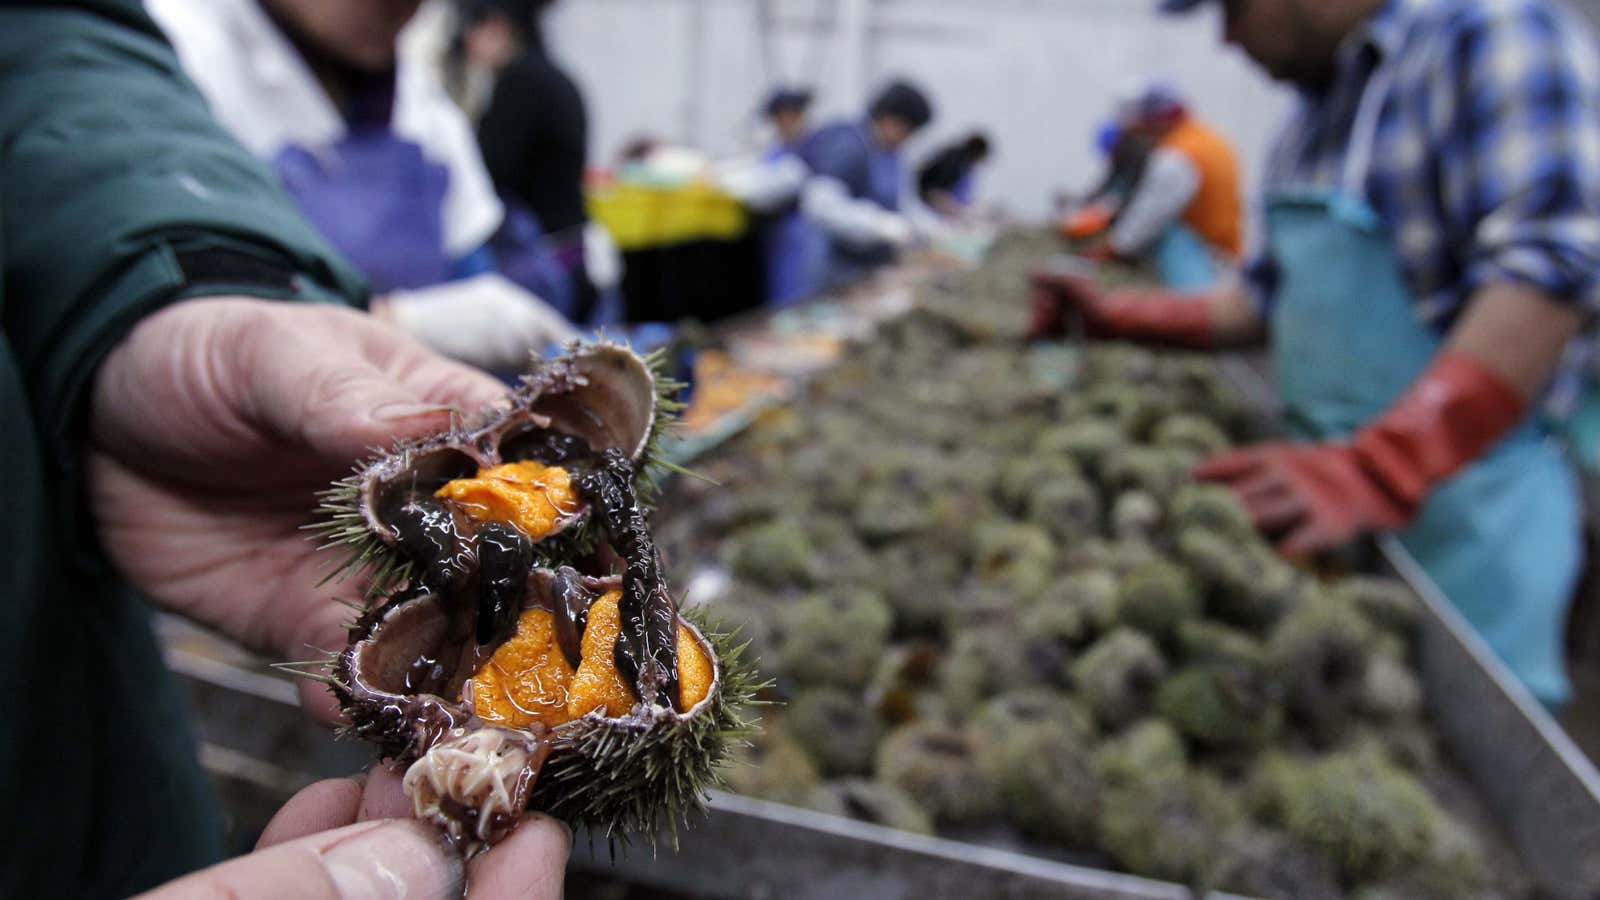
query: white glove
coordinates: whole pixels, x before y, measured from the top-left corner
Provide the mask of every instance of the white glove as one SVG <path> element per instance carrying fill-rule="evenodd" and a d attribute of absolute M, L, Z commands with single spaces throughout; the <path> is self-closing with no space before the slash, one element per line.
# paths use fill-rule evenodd
<path fill-rule="evenodd" d="M 829 236 L 851 247 L 869 248 L 887 245 L 896 249 L 904 249 L 914 238 L 916 233 L 907 219 L 872 202 L 851 197 L 842 182 L 830 177 L 818 176 L 807 180 L 801 196 L 801 210 Z"/>
<path fill-rule="evenodd" d="M 585 271 L 592 285 L 598 290 L 605 291 L 620 285 L 625 271 L 623 258 L 609 231 L 597 222 L 591 221 L 585 224 L 583 232 L 583 246 Z"/>
<path fill-rule="evenodd" d="M 582 335 L 559 313 L 536 296 L 499 275 L 490 273 L 412 291 L 395 292 L 386 298 L 389 318 L 399 327 L 445 355 L 491 371 L 513 371 L 527 368 L 532 354 L 540 352 L 550 343 L 576 340 Z"/>
<path fill-rule="evenodd" d="M 897 250 L 902 250 L 911 245 L 918 236 L 917 230 L 909 219 L 898 214 L 886 213 L 875 223 L 875 230 L 880 241 Z"/>
<path fill-rule="evenodd" d="M 784 156 L 770 161 L 747 157 L 719 161 L 714 168 L 713 177 L 718 187 L 750 209 L 759 213 L 773 212 L 796 199 L 809 175 L 808 167 L 796 157 Z"/>

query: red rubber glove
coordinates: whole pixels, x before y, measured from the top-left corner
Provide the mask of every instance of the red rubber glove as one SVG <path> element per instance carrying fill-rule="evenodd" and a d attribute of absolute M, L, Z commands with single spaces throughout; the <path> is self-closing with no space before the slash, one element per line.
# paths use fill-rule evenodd
<path fill-rule="evenodd" d="M 1297 445 L 1275 444 L 1229 452 L 1209 460 L 1194 470 L 1196 479 L 1225 483 L 1236 492 L 1260 531 L 1275 539 L 1279 552 L 1290 557 L 1304 556 L 1336 548 L 1365 533 L 1400 529 L 1410 522 L 1432 489 L 1486 452 L 1521 421 L 1525 406 L 1520 394 L 1503 377 L 1469 355 L 1446 350 L 1385 414 L 1361 430 L 1347 443 Z"/>
<path fill-rule="evenodd" d="M 1083 258 L 1095 263 L 1107 263 L 1120 261 L 1121 258 L 1108 242 L 1101 241 L 1078 254 Z"/>
<path fill-rule="evenodd" d="M 1199 299 L 1164 291 L 1119 291 L 1106 293 L 1083 277 L 1041 271 L 1031 273 L 1033 315 L 1030 339 L 1064 334 L 1067 317 L 1074 310 L 1081 318 L 1085 334 L 1090 337 L 1115 338 L 1184 347 L 1208 347 L 1213 341 L 1210 305 Z"/>

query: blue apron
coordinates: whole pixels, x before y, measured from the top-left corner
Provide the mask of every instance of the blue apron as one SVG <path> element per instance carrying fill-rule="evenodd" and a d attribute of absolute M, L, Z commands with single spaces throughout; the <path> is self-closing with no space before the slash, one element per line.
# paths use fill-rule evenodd
<path fill-rule="evenodd" d="M 583 263 L 581 238 L 573 240 L 571 234 L 565 246 L 558 246 L 544 230 L 536 215 L 516 198 L 501 196 L 505 214 L 500 227 L 491 238 L 489 246 L 494 254 L 496 268 L 501 275 L 532 293 L 573 323 L 581 320 L 577 297 L 576 275 Z"/>
<path fill-rule="evenodd" d="M 1190 293 L 1202 292 L 1215 286 L 1218 274 L 1215 260 L 1209 246 L 1190 228 L 1180 223 L 1168 228 L 1155 245 L 1154 254 L 1160 278 L 1164 286 L 1174 291 Z"/>
<path fill-rule="evenodd" d="M 881 148 L 873 142 L 866 126 L 862 126 L 862 140 L 867 145 L 869 175 L 866 198 L 886 210 L 898 211 L 900 207 L 901 186 L 903 181 L 901 157 L 898 151 Z"/>
<path fill-rule="evenodd" d="M 765 226 L 762 236 L 765 257 L 767 300 L 770 305 L 782 307 L 817 294 L 823 286 L 828 265 L 830 248 L 828 237 L 801 212 L 797 202 L 792 208 L 780 214 Z M 796 154 L 789 146 L 778 146 L 766 155 L 765 161 L 774 162 Z"/>
<path fill-rule="evenodd" d="M 1342 188 L 1282 192 L 1267 199 L 1267 238 L 1281 275 L 1271 312 L 1274 363 L 1291 431 L 1306 439 L 1344 438 L 1385 411 L 1426 369 L 1442 345 L 1442 338 L 1419 322 L 1396 254 L 1362 188 L 1388 73 L 1382 73 L 1368 90 L 1354 128 Z M 1544 703 L 1555 706 L 1570 698 L 1570 686 L 1563 666 L 1563 635 L 1567 610 L 1582 562 L 1579 489 L 1575 474 L 1539 416 L 1533 416 L 1485 456 L 1434 490 L 1400 540 L 1516 676 Z"/>
<path fill-rule="evenodd" d="M 443 208 L 449 180 L 448 169 L 425 158 L 419 145 L 399 138 L 387 129 L 356 129 L 335 144 L 314 152 L 292 145 L 281 150 L 272 161 L 281 183 L 311 224 L 367 277 L 377 295 L 400 289 L 425 287 L 448 281 L 453 267 L 443 243 Z"/>

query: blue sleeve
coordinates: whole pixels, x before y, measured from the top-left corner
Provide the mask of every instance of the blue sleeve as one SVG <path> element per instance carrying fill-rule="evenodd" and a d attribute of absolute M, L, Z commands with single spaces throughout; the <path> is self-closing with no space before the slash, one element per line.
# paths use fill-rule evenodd
<path fill-rule="evenodd" d="M 863 196 L 870 182 L 870 162 L 867 148 L 853 127 L 830 126 L 815 133 L 805 147 L 803 158 L 814 175 L 835 178 L 845 184 L 853 196 Z"/>
<path fill-rule="evenodd" d="M 1442 84 L 1455 86 L 1431 119 L 1444 126 L 1433 135 L 1440 154 L 1441 205 L 1447 234 L 1458 237 L 1467 295 L 1492 282 L 1512 281 L 1531 285 L 1553 298 L 1600 310 L 1600 91 L 1600 63 L 1596 57 L 1593 32 L 1572 15 L 1545 3 L 1519 2 L 1480 8 L 1466 18 L 1450 42 L 1440 74 Z"/>

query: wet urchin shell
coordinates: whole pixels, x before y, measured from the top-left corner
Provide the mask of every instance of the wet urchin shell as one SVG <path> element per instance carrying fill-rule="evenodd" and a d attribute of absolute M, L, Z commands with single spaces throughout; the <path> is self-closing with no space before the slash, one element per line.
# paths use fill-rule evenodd
<path fill-rule="evenodd" d="M 665 357 L 640 357 L 626 347 L 609 343 L 575 345 L 566 356 L 540 362 L 503 401 L 454 422 L 448 431 L 422 439 L 402 442 L 359 465 L 354 472 L 321 495 L 319 523 L 311 527 L 327 540 L 326 548 L 344 548 L 346 556 L 329 577 L 367 573 L 370 597 L 393 591 L 408 578 L 415 566 L 397 548 L 396 505 L 461 477 L 506 462 L 540 458 L 539 442 L 551 434 L 579 439 L 594 453 L 620 449 L 637 467 L 642 495 L 652 493 L 654 481 L 649 467 L 657 461 L 657 443 L 681 405 L 673 398 L 680 385 L 660 372 Z M 536 543 L 541 558 L 558 564 L 593 547 L 595 536 L 583 509 L 561 521 L 550 536 Z"/>
<path fill-rule="evenodd" d="M 678 618 L 714 669 L 708 695 L 685 711 L 637 702 L 627 714 L 607 717 L 601 709 L 546 730 L 537 725 L 521 729 L 484 725 L 467 701 L 453 699 L 473 666 L 475 648 L 454 646 L 467 632 L 434 595 L 408 590 L 363 615 L 352 628 L 352 641 L 334 665 L 333 688 L 351 723 L 344 732 L 376 744 L 382 756 L 410 765 L 427 758 L 430 750 L 491 732 L 505 732 L 533 741 L 547 734 L 548 753 L 527 796 L 527 806 L 615 840 L 676 831 L 678 823 L 703 811 L 707 791 L 721 784 L 720 764 L 753 730 L 743 714 L 761 687 L 731 635 L 708 628 L 692 613 Z M 460 662 L 418 669 L 417 659 L 446 661 L 455 656 Z M 597 589 L 621 583 L 614 578 L 585 580 Z M 435 693 L 411 688 L 419 680 L 442 689 Z M 472 850 L 486 841 L 469 837 L 464 844 Z"/>

